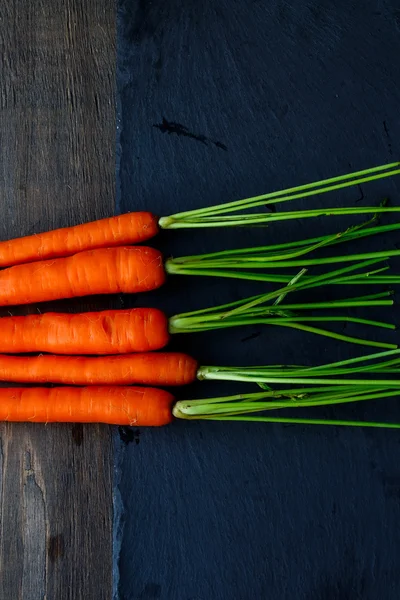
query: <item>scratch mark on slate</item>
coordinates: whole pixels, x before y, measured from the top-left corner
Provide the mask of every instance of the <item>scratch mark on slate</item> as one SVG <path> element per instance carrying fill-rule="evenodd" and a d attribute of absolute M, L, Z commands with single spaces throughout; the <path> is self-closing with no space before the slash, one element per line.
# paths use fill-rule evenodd
<path fill-rule="evenodd" d="M 169 122 L 164 116 L 161 123 L 157 124 L 153 124 L 153 127 L 157 128 L 163 133 L 171 134 L 175 134 L 178 136 L 187 137 L 195 140 L 207 145 L 211 144 L 220 149 L 227 151 L 228 149 L 226 145 L 219 141 L 213 140 L 202 134 L 197 134 L 192 132 L 185 126 L 179 123 L 170 121 Z"/>
<path fill-rule="evenodd" d="M 357 186 L 359 190 L 360 194 L 359 198 L 354 201 L 357 203 L 363 200 L 364 200 L 364 193 L 361 184 L 357 184 L 359 185 Z"/>
<path fill-rule="evenodd" d="M 364 198 L 364 193 L 361 184 L 358 184 L 357 186 L 360 193 L 360 194 L 359 198 L 355 200 L 355 203 L 357 203 L 363 200 Z M 348 165 L 350 170 L 352 169 L 352 165 L 349 161 Z"/>
<path fill-rule="evenodd" d="M 391 156 L 393 155 L 392 148 L 391 139 L 386 121 L 383 121 L 383 125 L 384 129 L 388 142 L 388 147 L 389 155 Z"/>
<path fill-rule="evenodd" d="M 393 14 L 394 14 L 394 18 L 395 24 L 398 30 L 400 30 L 400 10 L 395 10 Z"/>
<path fill-rule="evenodd" d="M 258 331 L 251 334 L 241 339 L 241 342 L 246 342 L 257 338 L 261 335 L 261 331 Z"/>

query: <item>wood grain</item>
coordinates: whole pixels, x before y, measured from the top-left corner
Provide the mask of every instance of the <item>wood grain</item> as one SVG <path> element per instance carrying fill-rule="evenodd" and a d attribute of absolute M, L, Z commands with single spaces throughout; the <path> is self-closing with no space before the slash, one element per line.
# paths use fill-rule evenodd
<path fill-rule="evenodd" d="M 27 234 L 107 216 L 113 213 L 115 200 L 115 89 L 115 8 L 112 0 L 40 0 L 36 2 L 5 0 L 0 4 L 0 177 L 1 239 Z M 112 596 L 112 488 L 111 437 L 108 427 L 57 425 L 53 426 L 1 424 L 0 432 L 0 598 L 29 600 L 108 599 Z"/>

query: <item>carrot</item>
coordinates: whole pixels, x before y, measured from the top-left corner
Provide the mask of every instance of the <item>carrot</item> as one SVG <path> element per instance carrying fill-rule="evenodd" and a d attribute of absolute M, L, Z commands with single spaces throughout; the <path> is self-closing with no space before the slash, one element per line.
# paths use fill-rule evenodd
<path fill-rule="evenodd" d="M 59 354 L 118 354 L 136 352 L 143 352 L 160 349 L 168 343 L 169 338 L 167 317 L 160 310 L 151 308 L 145 309 L 138 308 L 127 310 L 112 310 L 74 314 L 62 313 L 47 313 L 39 315 L 4 317 L 0 319 L 0 352 L 7 353 L 49 352 Z"/>
<path fill-rule="evenodd" d="M 169 259 L 164 264 L 160 251 L 147 247 L 127 247 L 105 248 L 81 252 L 69 257 L 14 266 L 0 272 L 0 305 L 11 305 L 97 294 L 125 292 L 132 293 L 152 290 L 158 288 L 166 281 L 167 275 L 187 275 L 228 277 L 286 284 L 286 292 L 329 284 L 347 285 L 396 284 L 400 279 L 397 275 L 381 275 L 387 267 L 372 271 L 362 272 L 365 267 L 399 255 L 400 250 L 388 250 L 356 255 L 348 254 L 324 258 L 303 258 L 319 248 L 377 234 L 400 229 L 400 223 L 381 226 L 364 227 L 377 219 L 375 214 L 373 219 L 333 235 L 327 235 L 305 240 L 269 246 L 224 251 L 210 254 Z M 276 274 L 276 269 L 283 269 L 316 266 L 328 264 L 353 262 L 357 259 L 356 264 L 336 269 L 327 274 L 323 273 L 319 278 L 312 275 L 296 274 Z M 264 269 L 274 271 L 265 273 Z"/>
<path fill-rule="evenodd" d="M 0 271 L 0 305 L 14 305 L 97 294 L 128 293 L 144 292 L 158 288 L 165 282 L 166 276 L 160 252 L 150 247 L 123 247 L 99 249 L 79 253 L 67 258 L 62 258 L 14 266 Z"/>
<path fill-rule="evenodd" d="M 27 383 L 60 383 L 70 385 L 123 385 L 134 384 L 172 386 L 178 386 L 188 384 L 195 380 L 198 366 L 198 362 L 186 354 L 174 352 L 151 352 L 116 356 L 94 357 L 45 355 L 24 357 L 20 356 L 0 355 L 0 381 Z"/>
<path fill-rule="evenodd" d="M 0 242 L 0 267 L 71 255 L 85 250 L 138 243 L 149 239 L 157 234 L 160 229 L 203 228 L 262 225 L 283 220 L 349 214 L 366 214 L 390 212 L 398 212 L 400 208 L 382 206 L 378 208 L 358 206 L 354 207 L 314 209 L 299 211 L 243 213 L 260 206 L 307 198 L 320 194 L 345 188 L 400 174 L 400 162 L 388 164 L 303 185 L 219 205 L 192 210 L 158 218 L 148 212 L 130 213 L 75 226 Z"/>
<path fill-rule="evenodd" d="M 204 367 L 202 375 L 214 379 L 252 382 L 264 388 L 256 393 L 244 393 L 228 396 L 178 401 L 168 392 L 155 388 L 112 386 L 38 388 L 0 388 L 0 421 L 105 423 L 116 425 L 143 426 L 160 426 L 169 424 L 174 418 L 189 420 L 217 420 L 352 426 L 400 429 L 400 423 L 329 420 L 323 418 L 311 419 L 270 416 L 270 411 L 293 410 L 297 412 L 303 408 L 313 408 L 384 399 L 399 396 L 400 380 L 380 376 L 398 373 L 399 351 L 390 351 L 314 367 L 287 366 L 278 365 L 240 368 Z M 284 384 L 286 388 L 274 389 L 269 386 L 277 383 Z M 362 379 L 347 377 L 355 373 L 362 375 Z M 346 376 L 338 379 L 338 375 Z"/>
<path fill-rule="evenodd" d="M 136 426 L 159 426 L 169 424 L 172 420 L 172 414 L 171 410 L 174 399 L 170 393 L 160 389 L 140 387 L 98 386 L 94 387 L 65 387 L 43 388 L 38 387 L 24 388 L 0 388 L 0 421 L 45 423 L 60 422 L 100 423 Z"/>
<path fill-rule="evenodd" d="M 373 386 L 399 389 L 400 381 L 389 379 L 388 375 L 397 375 L 400 371 L 400 349 L 395 349 L 310 368 L 305 366 L 269 365 L 252 367 L 200 366 L 196 360 L 187 354 L 176 352 L 151 352 L 114 356 L 96 357 L 43 355 L 31 357 L 0 355 L 0 381 L 6 381 L 24 383 L 61 383 L 69 385 L 116 385 L 139 384 L 155 386 L 178 386 L 192 383 L 196 380 L 205 381 L 210 380 L 244 382 L 268 385 L 278 383 L 291 384 L 314 384 L 330 386 L 364 387 Z M 348 378 L 353 375 L 365 377 L 361 380 Z"/>
<path fill-rule="evenodd" d="M 39 234 L 27 236 L 0 242 L 0 267 L 2 267 L 45 259 L 72 255 L 83 250 L 131 244 L 135 244 L 149 239 L 157 234 L 158 230 L 157 218 L 149 212 L 134 212 L 99 220 L 71 227 L 62 228 Z"/>

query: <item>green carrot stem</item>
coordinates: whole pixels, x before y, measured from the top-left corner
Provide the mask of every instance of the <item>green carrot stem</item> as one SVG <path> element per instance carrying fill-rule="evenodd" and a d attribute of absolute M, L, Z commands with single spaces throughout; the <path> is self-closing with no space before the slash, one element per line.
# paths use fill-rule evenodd
<path fill-rule="evenodd" d="M 239 402 L 228 402 L 208 404 L 193 404 L 189 401 L 181 401 L 179 405 L 180 412 L 188 416 L 196 417 L 205 415 L 209 416 L 218 414 L 235 415 L 242 415 L 274 410 L 280 410 L 296 408 L 305 408 L 321 406 L 330 406 L 360 402 L 398 396 L 400 390 L 390 391 L 383 389 L 372 390 L 362 394 L 339 395 L 336 397 L 331 397 L 307 398 L 298 400 L 294 399 L 278 401 L 271 400 L 266 402 L 253 401 Z"/>
<path fill-rule="evenodd" d="M 353 226 L 344 231 L 331 235 L 327 235 L 286 243 L 264 246 L 227 250 L 205 254 L 180 257 L 169 259 L 172 269 L 174 265 L 185 265 L 186 267 L 201 262 L 213 262 L 222 260 L 238 261 L 243 262 L 261 254 L 267 260 L 286 260 L 297 255 L 288 251 L 295 248 L 303 254 L 309 253 L 320 247 L 334 245 L 363 237 L 374 235 L 400 229 L 400 223 L 383 226 L 379 226 L 362 229 L 369 223 L 375 220 L 377 215 L 368 221 L 368 222 Z"/>
<path fill-rule="evenodd" d="M 207 416 L 195 417 L 198 419 L 206 420 L 229 421 L 256 422 L 270 423 L 291 424 L 313 425 L 334 426 L 361 427 L 388 429 L 400 429 L 400 423 L 371 422 L 367 421 L 336 420 L 318 419 L 285 418 L 283 417 L 271 417 L 244 415 L 238 416 L 216 416 Z M 179 413 L 178 409 L 174 408 L 173 413 L 176 418 L 185 419 L 186 417 Z"/>
<path fill-rule="evenodd" d="M 217 269 L 213 270 L 203 269 L 192 269 L 179 267 L 175 272 L 173 266 L 166 270 L 171 273 L 177 273 L 181 275 L 207 276 L 238 279 L 274 283 L 289 284 L 293 276 L 283 275 L 268 274 L 256 272 L 228 270 Z M 386 267 L 368 272 L 330 280 L 325 285 L 392 285 L 400 283 L 400 276 L 393 275 L 381 277 L 375 275 L 385 271 L 390 267 Z M 307 289 L 318 286 L 318 283 L 312 283 L 310 277 L 306 276 L 302 279 L 307 283 Z"/>
<path fill-rule="evenodd" d="M 262 269 L 266 268 L 271 269 L 282 269 L 294 267 L 306 267 L 340 263 L 359 261 L 366 261 L 373 259 L 386 260 L 400 255 L 400 250 L 387 250 L 374 252 L 357 254 L 350 254 L 316 259 L 298 260 L 270 260 L 269 256 L 239 257 L 233 259 L 192 262 L 189 266 L 186 262 L 183 268 L 198 269 L 236 269 L 240 268 L 249 269 Z M 167 271 L 171 273 L 180 273 L 180 266 L 172 259 L 168 259 L 166 262 Z"/>
<path fill-rule="evenodd" d="M 199 262 L 204 260 L 224 258 L 232 258 L 245 256 L 263 253 L 271 257 L 282 254 L 282 251 L 287 249 L 308 246 L 320 242 L 325 241 L 329 238 L 337 238 L 332 241 L 323 245 L 330 246 L 340 244 L 357 239 L 400 229 L 400 223 L 395 223 L 391 225 L 379 225 L 375 227 L 354 231 L 355 228 L 359 229 L 362 225 L 351 227 L 347 230 L 334 236 L 323 236 L 279 244 L 275 244 L 267 246 L 253 246 L 249 248 L 242 248 L 231 250 L 225 250 L 203 254 L 188 256 L 182 256 L 172 259 L 172 263 L 182 265 L 186 263 Z"/>
<path fill-rule="evenodd" d="M 200 367 L 198 377 L 202 380 L 234 381 L 260 383 L 296 385 L 307 384 L 339 386 L 343 385 L 360 386 L 374 386 L 395 387 L 400 390 L 400 380 L 372 379 L 373 380 L 360 379 L 344 379 L 321 377 L 313 377 L 310 383 L 310 377 L 296 377 L 290 374 L 280 377 L 272 376 L 267 374 L 263 375 L 261 370 L 255 373 L 248 372 L 245 368 L 232 371 L 225 371 L 222 366 L 217 368 L 209 367 Z"/>
<path fill-rule="evenodd" d="M 255 296 L 244 301 L 241 304 L 234 307 L 227 313 L 224 318 L 245 312 L 250 308 L 274 299 L 283 293 L 297 291 L 302 289 L 306 289 L 311 286 L 316 287 L 321 284 L 326 284 L 330 280 L 335 279 L 339 276 L 361 268 L 370 266 L 372 264 L 369 260 L 364 262 L 338 269 L 321 275 L 312 277 L 306 282 L 300 281 L 292 285 L 289 284 L 282 288 L 268 294 Z"/>
<path fill-rule="evenodd" d="M 161 218 L 159 222 L 161 228 L 198 227 L 207 226 L 208 215 L 213 215 L 213 219 L 219 215 L 224 215 L 231 212 L 244 210 L 265 204 L 281 202 L 298 198 L 303 198 L 360 184 L 395 175 L 400 173 L 400 162 L 389 164 L 319 181 L 304 185 L 258 196 L 211 207 L 182 212 L 168 217 Z M 250 224 L 252 220 L 252 214 L 228 221 L 223 216 L 219 221 L 214 221 L 211 226 Z M 351 209 L 356 214 L 361 214 L 365 211 L 370 212 L 368 209 L 360 207 Z M 270 215 L 258 215 L 258 222 L 268 222 Z M 334 213 L 328 208 L 329 214 L 350 214 L 348 213 Z"/>
<path fill-rule="evenodd" d="M 188 219 L 171 221 L 171 216 L 169 226 L 164 228 L 174 229 L 191 228 L 204 228 L 231 227 L 255 225 L 263 225 L 275 222 L 292 220 L 297 219 L 338 216 L 381 213 L 396 213 L 400 212 L 400 207 L 376 207 L 360 206 L 356 207 L 336 208 L 332 207 L 321 209 L 313 209 L 294 211 L 289 211 L 278 213 L 251 213 L 247 215 L 235 216 L 202 216 L 201 219 Z M 305 196 L 300 195 L 296 198 L 301 198 Z M 251 205 L 245 208 L 252 208 Z M 289 198 L 294 199 L 295 197 Z"/>
<path fill-rule="evenodd" d="M 309 385 L 306 387 L 285 389 L 271 390 L 254 393 L 238 394 L 227 396 L 206 398 L 187 401 L 184 402 L 190 402 L 190 406 L 202 405 L 219 404 L 229 402 L 236 402 L 259 401 L 270 398 L 273 399 L 282 398 L 299 399 L 307 397 L 311 394 L 325 394 L 325 396 L 329 394 L 347 394 L 351 393 L 356 394 L 363 393 L 363 390 L 359 391 L 354 387 L 346 385 L 337 387 L 333 390 L 332 386 L 322 386 L 312 387 Z"/>
<path fill-rule="evenodd" d="M 395 330 L 396 326 L 390 323 L 366 319 L 357 317 L 341 316 L 305 316 L 300 314 L 285 316 L 285 314 L 272 316 L 265 316 L 263 313 L 259 314 L 249 314 L 244 317 L 236 317 L 232 319 L 224 319 L 222 322 L 218 315 L 211 315 L 207 319 L 197 318 L 180 318 L 178 315 L 170 319 L 170 329 L 171 333 L 182 333 L 186 331 L 204 331 L 235 326 L 264 324 L 267 325 L 288 325 L 309 322 L 341 322 L 354 323 Z"/>
<path fill-rule="evenodd" d="M 170 319 L 170 334 L 208 331 L 228 327 L 233 327 L 258 324 L 273 325 L 292 328 L 341 341 L 385 349 L 395 349 L 399 346 L 395 344 L 380 342 L 345 335 L 333 332 L 323 329 L 309 326 L 299 322 L 291 321 L 285 321 L 282 319 L 245 319 L 228 321 L 224 321 L 224 324 L 213 323 L 193 324 L 183 321 L 177 316 Z M 328 317 L 320 319 L 316 318 L 302 319 L 302 321 L 315 321 L 320 320 L 350 322 L 364 322 L 363 320 L 346 317 L 337 318 Z"/>
<path fill-rule="evenodd" d="M 354 337 L 336 333 L 326 330 L 308 326 L 297 323 L 274 323 L 284 327 L 288 327 L 323 336 L 346 342 L 374 347 L 391 349 L 395 349 L 398 347 L 397 344 L 392 344 L 388 343 L 378 342 L 361 338 Z M 345 321 L 348 319 L 344 319 Z"/>
<path fill-rule="evenodd" d="M 361 229 L 376 219 L 376 214 L 374 217 L 366 222 L 349 228 L 343 232 L 335 235 L 336 236 L 327 235 L 290 242 L 264 246 L 227 250 L 199 255 L 195 255 L 175 258 L 172 262 L 175 264 L 183 264 L 188 262 L 205 260 L 226 257 L 226 258 L 240 256 L 250 254 L 257 254 L 261 252 L 271 255 L 281 254 L 283 250 L 310 245 L 325 241 L 329 238 L 337 238 L 324 245 L 334 245 L 368 236 L 387 232 L 400 229 L 400 223 L 391 224 L 389 225 L 370 227 Z"/>

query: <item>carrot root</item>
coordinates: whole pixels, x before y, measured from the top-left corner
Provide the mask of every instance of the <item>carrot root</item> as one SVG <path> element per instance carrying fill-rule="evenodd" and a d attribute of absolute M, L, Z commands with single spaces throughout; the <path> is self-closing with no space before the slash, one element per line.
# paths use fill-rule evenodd
<path fill-rule="evenodd" d="M 128 213 L 75 226 L 62 228 L 46 232 L 0 242 L 0 267 L 4 267 L 53 258 L 68 256 L 90 249 L 136 244 L 147 240 L 155 236 L 159 230 L 157 218 L 148 211 Z"/>
<path fill-rule="evenodd" d="M 191 383 L 196 379 L 198 364 L 193 358 L 183 353 L 171 352 L 151 352 L 113 356 L 96 357 L 43 355 L 37 356 L 20 356 L 0 355 L 0 381 L 41 384 L 46 383 L 61 383 L 67 385 L 119 385 L 138 384 L 154 386 L 179 386 Z"/>
<path fill-rule="evenodd" d="M 133 387 L 103 386 L 105 387 L 88 387 L 78 388 L 74 387 L 34 388 L 0 388 L 0 421 L 46 423 L 60 422 L 65 423 L 101 423 L 113 425 L 144 426 L 161 426 L 169 424 L 172 420 L 172 405 L 175 399 L 169 392 L 155 388 Z"/>
<path fill-rule="evenodd" d="M 106 248 L 81 252 L 69 257 L 18 265 L 0 271 L 0 306 L 16 305 L 98 294 L 135 293 L 153 290 L 163 285 L 166 279 L 162 256 L 159 251 L 148 247 L 128 247 Z"/>
<path fill-rule="evenodd" d="M 39 352 L 73 355 L 111 355 L 158 350 L 166 346 L 169 340 L 168 319 L 162 311 L 152 308 L 138 308 L 127 310 L 113 310 L 73 314 L 63 313 L 49 313 L 0 318 L 0 352 L 8 354 Z"/>

